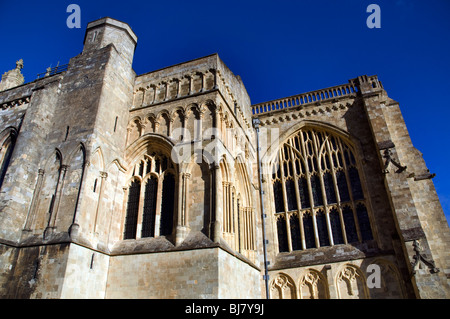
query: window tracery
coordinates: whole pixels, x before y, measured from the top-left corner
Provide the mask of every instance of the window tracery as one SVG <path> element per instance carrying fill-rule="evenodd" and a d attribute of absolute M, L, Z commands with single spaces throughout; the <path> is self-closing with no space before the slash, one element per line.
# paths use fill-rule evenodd
<path fill-rule="evenodd" d="M 131 181 L 127 190 L 127 199 L 125 225 L 123 239 L 132 239 L 150 237 L 155 237 L 161 235 L 167 236 L 171 235 L 173 228 L 173 221 L 175 205 L 175 169 L 174 165 L 170 159 L 162 154 L 153 153 L 150 155 L 144 155 L 142 159 L 134 165 Z"/>
<path fill-rule="evenodd" d="M 272 186 L 273 192 L 276 227 L 278 234 L 278 244 L 279 252 L 284 252 L 371 240 L 373 236 L 370 223 L 368 206 L 365 201 L 364 193 L 353 148 L 342 138 L 327 131 L 310 128 L 304 128 L 285 142 L 279 150 L 276 158 L 273 163 Z"/>

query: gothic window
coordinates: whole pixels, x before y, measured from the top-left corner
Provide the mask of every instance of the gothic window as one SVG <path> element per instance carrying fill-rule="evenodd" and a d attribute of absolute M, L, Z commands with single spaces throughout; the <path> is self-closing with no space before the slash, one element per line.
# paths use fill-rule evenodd
<path fill-rule="evenodd" d="M 124 239 L 133 239 L 136 237 L 137 225 L 138 211 L 139 207 L 140 189 L 140 181 L 133 181 L 130 186 L 128 190 L 127 214 L 126 218 L 125 227 Z"/>
<path fill-rule="evenodd" d="M 272 186 L 274 203 L 273 208 L 276 215 L 279 247 L 279 252 L 313 248 L 372 240 L 373 236 L 369 220 L 370 213 L 367 206 L 354 149 L 342 138 L 327 131 L 310 128 L 305 128 L 288 139 L 281 147 L 273 163 Z"/>
<path fill-rule="evenodd" d="M 132 180 L 128 189 L 128 197 L 126 209 L 126 216 L 124 232 L 124 239 L 131 239 L 161 236 L 162 235 L 166 236 L 172 234 L 175 203 L 175 166 L 169 158 L 161 154 L 153 153 L 145 156 L 134 166 Z M 140 233 L 136 232 L 140 223 Z M 158 200 L 158 196 L 162 196 L 161 200 Z M 159 224 L 159 228 L 155 227 Z"/>

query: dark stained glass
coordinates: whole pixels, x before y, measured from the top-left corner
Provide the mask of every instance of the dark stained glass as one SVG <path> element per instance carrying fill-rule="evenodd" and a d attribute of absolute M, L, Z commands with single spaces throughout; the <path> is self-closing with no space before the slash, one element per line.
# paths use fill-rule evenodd
<path fill-rule="evenodd" d="M 164 172 L 168 167 L 168 162 L 167 157 L 164 156 L 162 160 L 162 162 L 161 171 Z"/>
<path fill-rule="evenodd" d="M 352 209 L 348 206 L 345 206 L 343 210 L 343 216 L 346 234 L 347 236 L 347 242 L 350 243 L 354 242 L 358 242 L 358 237 L 357 235 L 355 223 Z"/>
<path fill-rule="evenodd" d="M 333 208 L 332 210 L 331 208 L 329 215 L 332 232 L 333 236 L 333 240 L 335 245 L 340 244 L 344 244 L 344 242 L 342 230 L 341 225 L 341 221 L 339 217 L 339 213 L 337 209 Z"/>
<path fill-rule="evenodd" d="M 305 235 L 306 247 L 307 249 L 311 248 L 315 248 L 315 241 L 313 223 L 311 214 L 304 214 L 303 219 L 304 237 Z"/>
<path fill-rule="evenodd" d="M 140 162 L 139 167 L 139 176 L 141 176 L 142 178 L 144 171 L 144 162 Z"/>
<path fill-rule="evenodd" d="M 299 195 L 300 195 L 301 207 L 302 209 L 311 207 L 308 189 L 307 181 L 305 177 L 302 177 L 298 179 Z"/>
<path fill-rule="evenodd" d="M 327 201 L 328 204 L 332 204 L 337 203 L 337 200 L 334 186 L 333 179 L 331 173 L 328 172 L 323 175 L 323 178 L 325 190 Z"/>
<path fill-rule="evenodd" d="M 159 174 L 160 172 L 160 168 L 161 164 L 160 164 L 161 162 L 159 158 L 156 158 L 155 161 L 155 172 Z"/>
<path fill-rule="evenodd" d="M 286 193 L 288 205 L 288 211 L 297 210 L 297 203 L 295 189 L 295 184 L 294 180 L 290 179 L 287 179 L 285 185 L 286 189 Z"/>
<path fill-rule="evenodd" d="M 364 197 L 359 176 L 358 171 L 355 167 L 351 167 L 348 171 L 351 187 L 354 201 L 355 200 L 359 200 L 364 198 Z"/>
<path fill-rule="evenodd" d="M 316 220 L 318 231 L 319 242 L 321 247 L 328 246 L 330 245 L 330 243 L 327 228 L 326 217 L 324 212 L 323 211 L 319 211 L 316 215 Z"/>
<path fill-rule="evenodd" d="M 345 174 L 345 172 L 341 170 L 337 172 L 336 171 L 336 176 L 337 184 L 339 192 L 341 202 L 345 202 L 350 200 L 350 199 L 347 182 Z"/>
<path fill-rule="evenodd" d="M 320 179 L 318 175 L 312 175 L 310 180 L 311 182 L 311 186 L 313 198 L 314 206 L 319 206 L 323 205 L 323 200 L 322 191 L 320 183 Z"/>
<path fill-rule="evenodd" d="M 316 247 L 316 237 L 320 246 L 328 246 L 334 244 L 354 243 L 360 240 L 364 241 L 373 239 L 373 235 L 366 206 L 363 202 L 364 194 L 358 170 L 356 166 L 357 162 L 350 146 L 339 137 L 326 132 L 309 129 L 301 131 L 280 148 L 276 162 L 281 164 L 277 167 L 274 163 L 274 169 L 272 176 L 275 209 L 276 213 L 291 212 L 302 210 L 302 215 L 298 216 L 294 213 L 277 217 L 277 223 L 280 251 L 289 251 L 288 244 L 292 244 L 292 250 L 298 250 Z M 315 216 L 311 215 L 311 208 L 319 210 Z M 289 221 L 290 229 L 286 229 L 286 217 Z M 302 247 L 302 237 L 304 237 L 306 246 Z M 318 227 L 315 234 L 313 225 Z"/>
<path fill-rule="evenodd" d="M 367 210 L 364 204 L 360 203 L 361 204 L 358 204 L 356 209 L 359 226 L 361 233 L 362 240 L 364 241 L 373 239 L 373 237 L 370 225 L 369 217 L 367 211 Z"/>
<path fill-rule="evenodd" d="M 287 240 L 286 221 L 284 216 L 279 216 L 277 220 L 277 226 L 278 240 L 279 252 L 288 252 L 289 250 Z"/>
<path fill-rule="evenodd" d="M 139 205 L 140 189 L 140 185 L 139 181 L 133 181 L 130 186 L 128 192 L 127 212 L 126 217 L 125 226 L 124 239 L 135 239 L 136 237 L 137 225 L 137 221 Z"/>
<path fill-rule="evenodd" d="M 275 204 L 275 211 L 278 212 L 283 212 L 284 210 L 284 203 L 283 199 L 282 186 L 280 181 L 277 181 L 273 183 L 274 194 Z"/>
<path fill-rule="evenodd" d="M 147 161 L 146 174 L 150 173 L 151 169 L 151 159 L 147 159 Z"/>
<path fill-rule="evenodd" d="M 160 235 L 164 235 L 166 236 L 172 234 L 173 225 L 174 207 L 175 185 L 175 179 L 173 175 L 169 173 L 170 174 L 165 174 L 163 182 L 162 193 L 161 219 L 160 231 Z"/>

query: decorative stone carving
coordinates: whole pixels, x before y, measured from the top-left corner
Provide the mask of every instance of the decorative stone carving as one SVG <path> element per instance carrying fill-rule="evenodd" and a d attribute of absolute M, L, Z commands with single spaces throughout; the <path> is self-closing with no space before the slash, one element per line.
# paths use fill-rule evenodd
<path fill-rule="evenodd" d="M 413 277 L 416 273 L 416 268 L 420 263 L 421 262 L 425 264 L 430 270 L 430 273 L 437 273 L 440 271 L 435 265 L 434 261 L 431 259 L 427 258 L 421 253 L 422 249 L 418 240 L 414 240 L 413 243 L 414 250 L 416 254 L 413 257 L 414 261 L 412 263 L 411 261 L 412 271 L 412 275 Z"/>

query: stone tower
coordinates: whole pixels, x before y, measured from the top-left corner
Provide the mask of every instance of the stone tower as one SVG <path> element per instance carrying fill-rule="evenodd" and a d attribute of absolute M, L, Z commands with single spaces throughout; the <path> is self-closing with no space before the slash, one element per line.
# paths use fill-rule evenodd
<path fill-rule="evenodd" d="M 449 229 L 432 182 L 433 177 L 410 139 L 397 102 L 389 98 L 377 76 L 360 76 L 340 85 L 253 105 L 242 81 L 214 54 L 140 75 L 135 74 L 131 66 L 138 38 L 127 24 L 107 17 L 87 24 L 82 53 L 72 58 L 67 66 L 25 85 L 20 77 L 21 62 L 1 79 L 0 98 L 0 298 L 264 298 L 266 289 L 272 298 L 449 298 Z M 379 271 L 379 285 L 371 285 L 371 271 Z"/>

